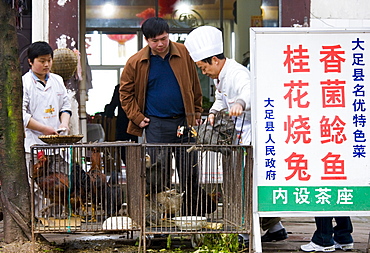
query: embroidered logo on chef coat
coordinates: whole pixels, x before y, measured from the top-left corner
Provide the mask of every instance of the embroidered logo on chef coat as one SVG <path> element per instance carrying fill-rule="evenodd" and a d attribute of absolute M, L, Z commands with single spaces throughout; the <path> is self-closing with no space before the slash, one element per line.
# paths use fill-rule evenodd
<path fill-rule="evenodd" d="M 43 112 L 52 114 L 56 111 L 55 110 L 52 106 L 51 104 L 50 107 L 51 108 L 45 109 L 45 111 Z"/>

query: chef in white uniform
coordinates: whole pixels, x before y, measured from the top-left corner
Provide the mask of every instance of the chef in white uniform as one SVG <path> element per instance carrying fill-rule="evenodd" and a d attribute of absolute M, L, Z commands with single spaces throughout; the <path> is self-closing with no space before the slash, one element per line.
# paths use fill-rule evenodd
<path fill-rule="evenodd" d="M 49 44 L 45 42 L 40 41 L 32 43 L 28 49 L 28 62 L 31 67 L 29 71 L 22 76 L 23 90 L 23 121 L 25 132 L 24 148 L 25 147 L 27 169 L 30 176 L 30 163 L 32 159 L 30 147 L 35 144 L 46 144 L 37 137 L 41 135 L 55 135 L 59 134 L 58 129 L 62 129 L 64 134 L 68 134 L 69 128 L 69 122 L 71 114 L 71 105 L 62 77 L 50 72 L 52 66 L 53 56 L 53 51 Z M 68 167 L 66 161 L 60 162 L 63 159 L 57 150 L 51 154 L 50 149 L 46 149 L 46 155 L 50 155 L 49 158 L 53 160 L 53 169 L 58 171 L 65 172 Z M 35 190 L 35 217 L 42 215 L 38 212 L 42 209 L 44 199 L 41 191 L 36 185 Z"/>
<path fill-rule="evenodd" d="M 47 74 L 45 86 L 40 83 L 39 79 L 32 70 L 31 70 L 22 77 L 24 95 L 23 98 L 23 117 L 25 129 L 25 151 L 30 153 L 30 146 L 37 144 L 46 144 L 37 137 L 40 135 L 58 134 L 56 129 L 68 129 L 68 125 L 71 108 L 70 99 L 67 94 L 62 78 L 58 75 L 51 73 Z M 32 129 L 32 121 L 35 121 L 39 124 L 40 128 Z M 67 117 L 67 120 L 61 121 L 63 117 Z M 42 130 L 43 128 L 48 130 Z"/>
<path fill-rule="evenodd" d="M 213 79 L 216 87 L 215 96 L 215 101 L 210 109 L 208 120 L 212 126 L 214 122 L 214 114 L 222 110 L 227 110 L 230 116 L 235 117 L 236 121 L 236 129 L 238 133 L 238 137 L 234 144 L 247 145 L 251 144 L 251 83 L 250 73 L 248 69 L 234 60 L 226 58 L 223 53 L 223 43 L 222 32 L 215 27 L 209 26 L 201 26 L 189 33 L 184 43 L 190 54 L 193 60 L 203 73 Z M 261 221 L 261 228 L 268 231 L 261 238 L 262 242 L 280 241 L 286 239 L 288 236 L 286 231 L 280 220 L 280 217 L 264 217 Z M 249 241 L 248 234 L 240 234 L 240 239 L 245 241 L 246 244 Z"/>
<path fill-rule="evenodd" d="M 192 31 L 186 38 L 185 45 L 194 61 L 203 73 L 213 79 L 216 87 L 215 96 L 215 101 L 210 109 L 208 120 L 212 126 L 214 122 L 214 114 L 222 110 L 228 111 L 230 116 L 236 117 L 236 129 L 238 132 L 238 137 L 234 144 L 250 145 L 251 141 L 251 135 L 250 78 L 250 74 L 248 69 L 234 60 L 226 58 L 223 53 L 223 45 L 222 32 L 217 28 L 210 26 L 201 26 Z"/>

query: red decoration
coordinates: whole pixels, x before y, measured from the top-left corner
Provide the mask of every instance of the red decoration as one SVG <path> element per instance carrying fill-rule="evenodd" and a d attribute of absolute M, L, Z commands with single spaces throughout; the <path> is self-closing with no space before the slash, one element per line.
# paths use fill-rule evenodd
<path fill-rule="evenodd" d="M 146 9 L 140 13 L 136 14 L 136 16 L 141 18 L 144 20 L 140 23 L 142 24 L 146 19 L 152 18 L 150 17 L 155 17 L 155 9 L 151 8 L 148 8 Z"/>
<path fill-rule="evenodd" d="M 170 14 L 174 11 L 174 7 L 177 1 L 178 0 L 159 0 L 158 3 L 160 9 L 159 12 L 158 16 L 161 17 L 165 16 L 166 14 Z"/>
<path fill-rule="evenodd" d="M 169 14 L 173 13 L 175 4 L 176 4 L 177 0 L 159 0 L 158 2 L 159 10 L 158 17 L 162 17 L 168 14 Z M 151 8 L 148 8 L 146 9 L 140 13 L 136 14 L 136 16 L 142 18 L 143 20 L 142 22 L 149 18 L 154 17 L 156 16 L 155 9 Z"/>
<path fill-rule="evenodd" d="M 137 35 L 134 34 L 109 34 L 107 35 L 109 39 L 116 41 L 119 43 L 118 48 L 118 53 L 119 57 L 122 57 L 124 54 L 125 48 L 124 44 L 128 41 L 132 39 Z"/>
<path fill-rule="evenodd" d="M 126 42 L 134 38 L 135 36 L 135 34 L 110 34 L 106 35 L 112 40 L 117 41 L 120 45 L 124 45 L 125 43 Z"/>

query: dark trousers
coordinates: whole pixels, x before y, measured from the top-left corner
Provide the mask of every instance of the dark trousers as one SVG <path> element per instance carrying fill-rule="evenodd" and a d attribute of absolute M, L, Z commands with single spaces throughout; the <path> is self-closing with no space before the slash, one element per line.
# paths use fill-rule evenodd
<path fill-rule="evenodd" d="M 311 240 L 313 242 L 321 246 L 330 246 L 334 245 L 334 239 L 337 243 L 344 244 L 353 243 L 353 239 L 351 235 L 353 228 L 352 223 L 350 217 L 319 217 L 315 217 L 316 226 L 316 230 Z M 334 218 L 337 226 L 333 226 L 333 218 Z M 334 233 L 334 238 L 333 236 Z"/>
<path fill-rule="evenodd" d="M 269 230 L 271 228 L 279 222 L 281 221 L 281 218 L 279 217 L 262 217 L 260 220 L 261 227 L 263 231 Z"/>
<path fill-rule="evenodd" d="M 161 185 L 165 187 L 171 188 L 171 180 L 174 170 L 172 167 L 172 156 L 174 155 L 176 167 L 179 178 L 179 188 L 180 192 L 184 192 L 182 215 L 202 215 L 214 211 L 212 207 L 208 208 L 207 204 L 212 202 L 208 199 L 203 199 L 208 197 L 205 192 L 199 185 L 199 173 L 197 164 L 198 156 L 197 151 L 187 152 L 186 150 L 188 146 L 181 147 L 181 145 L 174 147 L 169 147 L 165 145 L 164 146 L 148 148 L 147 151 L 151 158 L 151 164 L 160 162 L 161 174 Z M 146 143 L 158 143 L 167 144 L 165 143 L 184 144 L 193 143 L 196 141 L 188 135 L 188 131 L 185 127 L 183 134 L 179 138 L 177 135 L 178 126 L 187 126 L 186 120 L 185 116 L 177 118 L 161 118 L 150 116 L 150 123 L 145 130 Z M 154 190 L 158 192 L 158 187 Z"/>

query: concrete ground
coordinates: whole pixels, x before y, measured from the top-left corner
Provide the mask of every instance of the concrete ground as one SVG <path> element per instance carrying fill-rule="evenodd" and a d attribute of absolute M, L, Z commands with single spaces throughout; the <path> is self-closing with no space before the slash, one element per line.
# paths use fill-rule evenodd
<path fill-rule="evenodd" d="M 263 243 L 262 248 L 263 252 L 283 253 L 300 252 L 300 245 L 309 243 L 312 235 L 315 230 L 314 218 L 297 217 L 291 218 L 284 217 L 282 221 L 287 231 L 289 236 L 286 240 L 277 242 Z M 75 245 L 79 241 L 91 240 L 108 241 L 114 241 L 119 244 L 127 242 L 132 242 L 138 234 L 134 234 L 132 239 L 131 237 L 126 235 L 110 234 L 109 235 L 103 234 L 85 234 L 45 234 L 44 236 L 50 241 L 58 243 L 74 242 Z M 370 232 L 370 217 L 351 217 L 354 228 L 353 236 L 355 249 L 351 252 L 366 253 L 370 253 L 370 240 L 369 236 Z M 344 251 L 338 250 L 335 252 L 342 252 Z"/>
<path fill-rule="evenodd" d="M 283 218 L 283 223 L 288 233 L 289 238 L 283 241 L 267 243 L 263 243 L 262 247 L 263 252 L 277 252 L 284 253 L 297 252 L 301 252 L 300 247 L 301 245 L 309 243 L 312 236 L 316 228 L 314 218 L 294 217 L 296 218 Z M 353 223 L 354 231 L 352 235 L 354 239 L 354 248 L 353 252 L 370 253 L 369 237 L 370 235 L 370 217 L 351 217 L 352 223 Z M 344 251 L 338 250 L 335 252 L 342 252 Z"/>
<path fill-rule="evenodd" d="M 284 241 L 265 243 L 262 244 L 262 252 L 283 253 L 300 252 L 300 245 L 309 243 L 312 235 L 315 230 L 315 223 L 313 218 L 291 217 L 285 217 L 282 221 L 288 233 L 289 237 Z M 131 243 L 133 245 L 139 233 L 134 233 L 129 235 L 125 233 L 121 234 L 86 233 L 72 234 L 54 233 L 56 234 L 43 234 L 48 241 L 60 244 L 70 243 L 78 248 L 79 242 L 83 242 L 90 241 L 90 242 L 95 240 L 100 242 L 104 241 L 115 244 L 115 248 L 120 244 Z M 354 229 L 353 235 L 355 249 L 351 252 L 366 253 L 370 253 L 370 217 L 351 217 Z M 3 235 L 3 222 L 0 222 L 0 235 Z M 335 252 L 342 252 L 344 251 L 338 250 Z M 163 240 L 165 246 L 165 237 Z"/>

